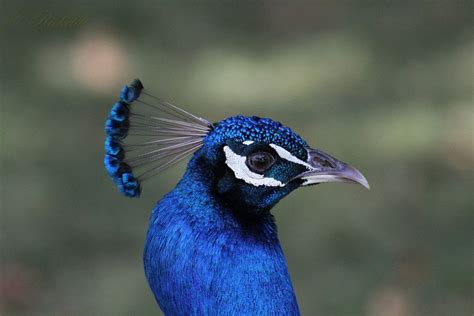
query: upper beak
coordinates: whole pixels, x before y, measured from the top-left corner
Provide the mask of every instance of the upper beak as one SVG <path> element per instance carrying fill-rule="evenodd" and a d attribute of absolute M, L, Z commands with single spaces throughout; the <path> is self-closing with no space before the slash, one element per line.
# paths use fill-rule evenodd
<path fill-rule="evenodd" d="M 309 171 L 308 170 L 295 177 L 303 180 L 303 185 L 307 185 L 328 182 L 344 182 L 357 183 L 368 189 L 371 189 L 368 182 L 362 173 L 355 168 L 343 162 L 336 159 L 328 154 L 316 149 L 308 149 L 308 158 L 307 162 Z"/>

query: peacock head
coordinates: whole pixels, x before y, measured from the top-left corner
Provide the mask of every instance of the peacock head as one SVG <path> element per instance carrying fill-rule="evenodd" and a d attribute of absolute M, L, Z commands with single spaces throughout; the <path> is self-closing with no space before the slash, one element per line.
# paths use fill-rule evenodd
<path fill-rule="evenodd" d="M 349 182 L 358 183 L 368 188 L 367 180 L 358 170 L 320 150 L 310 148 L 304 139 L 289 128 L 276 121 L 267 118 L 235 116 L 216 123 L 214 128 L 204 140 L 200 152 L 195 154 L 206 158 L 199 160 L 203 167 L 215 170 L 212 174 L 215 178 L 215 187 L 217 192 L 221 197 L 240 209 L 261 210 L 267 210 L 274 206 L 278 201 L 298 187 L 312 185 L 324 182 Z"/>
<path fill-rule="evenodd" d="M 304 139 L 289 128 L 276 121 L 266 118 L 238 116 L 228 118 L 213 124 L 206 120 L 191 114 L 169 103 L 160 100 L 144 91 L 140 82 L 136 80 L 129 86 L 125 86 L 122 90 L 120 101 L 114 106 L 106 124 L 105 167 L 121 191 L 127 196 L 135 197 L 140 195 L 142 182 L 177 162 L 193 154 L 194 156 L 188 166 L 187 174 L 193 173 L 212 187 L 212 193 L 240 209 L 257 210 L 268 210 L 285 196 L 300 186 L 307 186 L 327 182 L 345 182 L 358 183 L 369 189 L 369 183 L 358 170 L 320 150 L 309 147 Z M 144 108 L 150 108 L 152 113 L 143 113 Z M 166 118 L 163 113 L 167 113 L 172 117 Z M 132 140 L 134 136 L 142 139 Z"/>

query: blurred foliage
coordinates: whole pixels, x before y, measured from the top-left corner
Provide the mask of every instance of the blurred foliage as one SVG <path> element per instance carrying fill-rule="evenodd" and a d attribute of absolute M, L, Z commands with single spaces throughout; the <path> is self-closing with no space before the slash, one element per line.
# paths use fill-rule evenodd
<path fill-rule="evenodd" d="M 315 147 L 319 147 L 360 168 L 368 178 L 373 190 L 367 192 L 356 186 L 330 184 L 298 190 L 273 209 L 303 315 L 468 315 L 472 313 L 473 237 L 472 191 L 474 158 L 473 137 L 473 1 L 314 1 L 252 0 L 96 2 L 40 1 L 3 1 L 0 19 L 2 41 L 1 56 L 1 232 L 0 315 L 157 315 L 157 307 L 143 275 L 141 257 L 149 213 L 156 200 L 175 186 L 186 164 L 170 169 L 146 185 L 142 199 L 132 200 L 120 196 L 102 168 L 103 123 L 121 85 L 138 76 L 151 91 L 213 121 L 237 114 L 269 116 L 293 128 Z"/>

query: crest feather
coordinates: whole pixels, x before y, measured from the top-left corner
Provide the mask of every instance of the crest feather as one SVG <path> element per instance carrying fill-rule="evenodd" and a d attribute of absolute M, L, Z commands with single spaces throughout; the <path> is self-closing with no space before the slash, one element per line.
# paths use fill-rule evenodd
<path fill-rule="evenodd" d="M 104 163 L 106 170 L 123 194 L 130 197 L 138 197 L 141 192 L 141 183 L 180 161 L 191 155 L 201 147 L 204 139 L 214 127 L 210 122 L 194 115 L 170 103 L 162 100 L 146 92 L 140 80 L 136 79 L 128 86 L 124 86 L 120 93 L 119 101 L 114 104 L 105 125 L 106 134 Z"/>

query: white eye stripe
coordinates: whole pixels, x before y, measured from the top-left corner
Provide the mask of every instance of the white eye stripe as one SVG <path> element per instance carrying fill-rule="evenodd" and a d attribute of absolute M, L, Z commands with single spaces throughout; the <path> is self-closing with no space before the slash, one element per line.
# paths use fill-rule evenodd
<path fill-rule="evenodd" d="M 250 145 L 254 143 L 254 141 L 248 140 L 246 141 L 244 141 L 243 144 L 246 145 Z"/>
<path fill-rule="evenodd" d="M 270 144 L 269 146 L 273 148 L 277 153 L 280 157 L 288 161 L 299 164 L 304 166 L 309 170 L 315 169 L 312 166 L 296 157 L 289 152 L 285 149 L 279 146 L 274 144 Z"/>
<path fill-rule="evenodd" d="M 246 165 L 246 156 L 241 156 L 233 152 L 231 148 L 227 146 L 224 146 L 224 152 L 226 156 L 226 164 L 234 173 L 235 177 L 255 186 L 283 187 L 286 185 L 280 181 L 270 177 L 264 177 L 263 175 L 252 172 Z"/>

